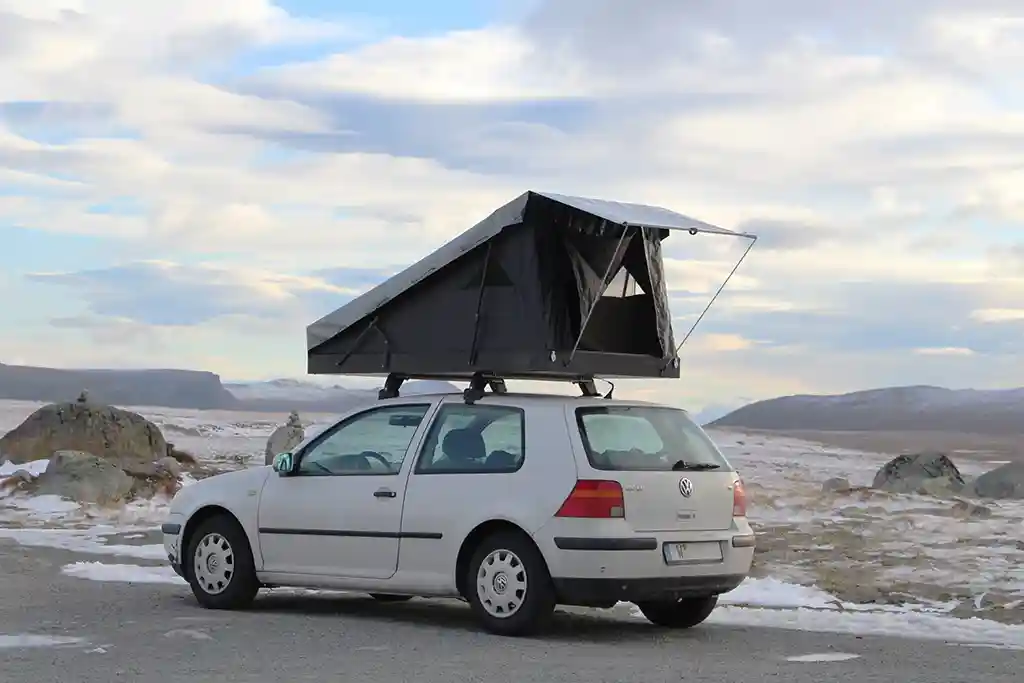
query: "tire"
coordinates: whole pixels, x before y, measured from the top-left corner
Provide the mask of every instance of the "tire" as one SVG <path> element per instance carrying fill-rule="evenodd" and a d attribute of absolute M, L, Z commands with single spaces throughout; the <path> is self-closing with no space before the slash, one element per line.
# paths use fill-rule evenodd
<path fill-rule="evenodd" d="M 244 531 L 233 518 L 220 514 L 203 521 L 192 535 L 188 548 L 185 572 L 193 593 L 201 606 L 210 609 L 234 610 L 247 608 L 251 605 L 260 587 L 255 571 L 252 551 Z"/>
<path fill-rule="evenodd" d="M 371 593 L 370 596 L 378 602 L 387 603 L 394 603 L 405 602 L 412 599 L 412 596 L 391 594 Z"/>
<path fill-rule="evenodd" d="M 712 613 L 718 603 L 718 595 L 712 596 L 662 601 L 640 602 L 636 605 L 647 619 L 654 624 L 661 627 L 675 629 L 685 629 L 694 627 L 705 621 Z"/>
<path fill-rule="evenodd" d="M 540 632 L 551 621 L 556 601 L 555 591 L 545 562 L 539 551 L 530 539 L 523 534 L 512 532 L 498 532 L 483 539 L 472 555 L 465 578 L 466 596 L 476 617 L 486 631 L 494 634 L 508 636 L 525 636 Z"/>

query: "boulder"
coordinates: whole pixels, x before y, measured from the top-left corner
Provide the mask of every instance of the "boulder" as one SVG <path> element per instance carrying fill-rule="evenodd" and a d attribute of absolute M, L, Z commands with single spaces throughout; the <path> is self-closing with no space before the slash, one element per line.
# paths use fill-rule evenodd
<path fill-rule="evenodd" d="M 961 492 L 966 487 L 966 482 L 955 465 L 946 455 L 939 453 L 902 454 L 885 465 L 874 475 L 873 488 L 895 493 L 925 493 L 931 495 L 944 495 Z"/>
<path fill-rule="evenodd" d="M 1003 465 L 980 476 L 972 482 L 970 493 L 978 498 L 1024 500 L 1024 460 Z"/>
<path fill-rule="evenodd" d="M 35 480 L 35 476 L 27 470 L 21 469 L 15 471 L 9 475 L 0 476 L 0 493 L 23 490 L 31 487 Z"/>
<path fill-rule="evenodd" d="M 151 498 L 159 494 L 172 496 L 180 489 L 182 468 L 179 462 L 171 457 L 166 457 L 153 463 L 127 466 L 123 471 L 134 479 L 132 491 L 133 497 Z"/>
<path fill-rule="evenodd" d="M 292 410 L 286 424 L 278 428 L 272 433 L 267 442 L 265 452 L 265 465 L 270 465 L 277 454 L 288 451 L 303 441 L 305 437 L 305 431 L 297 412 Z"/>
<path fill-rule="evenodd" d="M 23 463 L 49 457 L 58 451 L 77 451 L 93 454 L 105 460 L 154 462 L 168 455 L 167 444 L 159 428 L 141 415 L 114 407 L 94 404 L 84 395 L 74 402 L 51 404 L 39 408 L 20 425 L 0 439 L 0 450 L 12 463 Z"/>
<path fill-rule="evenodd" d="M 992 514 L 991 509 L 982 505 L 978 505 L 966 500 L 959 499 L 955 501 L 952 510 L 953 516 L 962 519 L 986 519 L 991 518 Z"/>
<path fill-rule="evenodd" d="M 822 486 L 822 493 L 828 493 L 832 492 L 837 493 L 843 493 L 850 492 L 853 488 L 850 482 L 844 478 L 838 477 L 836 478 L 831 478 L 825 481 Z"/>
<path fill-rule="evenodd" d="M 34 480 L 34 492 L 38 495 L 54 495 L 77 502 L 107 505 L 127 501 L 133 494 L 134 480 L 114 463 L 86 452 L 65 450 L 54 452 L 50 459 L 46 471 Z"/>
<path fill-rule="evenodd" d="M 170 457 L 183 466 L 192 467 L 198 465 L 198 461 L 196 457 L 189 452 L 179 449 L 173 443 L 167 442 L 167 457 Z"/>

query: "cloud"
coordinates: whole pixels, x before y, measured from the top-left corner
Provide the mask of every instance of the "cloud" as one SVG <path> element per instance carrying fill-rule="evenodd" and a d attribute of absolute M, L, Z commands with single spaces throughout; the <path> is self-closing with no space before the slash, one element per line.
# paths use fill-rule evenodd
<path fill-rule="evenodd" d="M 354 280 L 357 286 L 346 285 L 344 273 L 336 270 L 332 275 L 333 283 L 316 276 L 283 275 L 250 269 L 204 264 L 191 266 L 159 261 L 145 261 L 115 267 L 66 273 L 35 273 L 28 276 L 30 280 L 74 289 L 92 314 L 120 321 L 158 326 L 190 326 L 230 317 L 249 317 L 296 325 L 315 310 L 329 311 L 330 302 L 343 302 L 363 291 L 361 279 L 366 273 L 357 269 Z M 98 321 L 90 318 L 74 317 L 56 320 L 60 327 L 78 326 L 95 327 Z"/>
<path fill-rule="evenodd" d="M 521 20 L 416 36 L 369 34 L 363 21 L 300 15 L 266 0 L 111 3 L 74 0 L 0 0 L 0 213 L 9 224 L 51 235 L 55 251 L 66 233 L 104 240 L 101 259 L 56 273 L 27 273 L 7 256 L 2 265 L 45 305 L 18 313 L 19 341 L 0 344 L 0 355 L 27 357 L 60 347 L 72 328 L 94 340 L 76 359 L 144 362 L 147 343 L 155 360 L 223 365 L 243 377 L 242 360 L 217 351 L 247 338 L 253 367 L 301 367 L 302 326 L 445 242 L 528 188 L 659 204 L 721 226 L 754 231 L 762 237 L 689 344 L 686 371 L 702 381 L 671 389 L 687 400 L 731 404 L 736 398 L 882 383 L 1024 382 L 1024 364 L 1013 363 L 1024 274 L 1014 231 L 1024 214 L 1018 149 L 1024 136 L 1024 105 L 1015 68 L 1024 52 L 1019 1 L 877 0 L 825 6 L 816 1 L 649 0 L 642 11 L 613 0 L 549 0 Z M 686 329 L 727 274 L 744 246 L 729 239 L 671 239 L 665 246 L 678 330 Z M 969 349 L 943 377 L 951 349 Z M 177 349 L 182 339 L 205 346 L 194 354 Z"/>
<path fill-rule="evenodd" d="M 963 347 L 929 347 L 925 348 L 914 349 L 915 353 L 923 355 L 944 356 L 973 356 L 974 352 L 972 349 Z"/>

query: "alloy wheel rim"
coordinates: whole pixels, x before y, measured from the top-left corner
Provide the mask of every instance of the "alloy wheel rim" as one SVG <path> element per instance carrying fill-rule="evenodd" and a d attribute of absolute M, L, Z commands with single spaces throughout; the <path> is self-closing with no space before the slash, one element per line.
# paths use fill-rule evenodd
<path fill-rule="evenodd" d="M 203 537 L 196 547 L 193 565 L 195 578 L 204 591 L 211 595 L 218 595 L 227 589 L 234 575 L 235 563 L 235 556 L 230 543 L 220 533 L 212 532 Z"/>
<path fill-rule="evenodd" d="M 505 549 L 497 549 L 490 552 L 481 563 L 477 575 L 477 594 L 481 605 L 488 614 L 496 618 L 505 619 L 517 613 L 525 601 L 528 584 L 526 569 L 520 558 L 512 551 Z"/>

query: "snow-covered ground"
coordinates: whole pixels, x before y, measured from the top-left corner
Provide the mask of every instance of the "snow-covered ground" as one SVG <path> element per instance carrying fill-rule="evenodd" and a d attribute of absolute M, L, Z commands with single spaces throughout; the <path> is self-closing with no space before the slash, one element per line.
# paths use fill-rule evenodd
<path fill-rule="evenodd" d="M 784 438 L 714 432 L 713 436 L 744 477 L 753 503 L 750 516 L 760 534 L 754 576 L 770 576 L 796 583 L 815 585 L 849 602 L 888 604 L 912 602 L 957 603 L 957 613 L 1024 623 L 1024 501 L 973 501 L 983 509 L 967 516 L 967 500 L 858 490 L 847 493 L 822 492 L 822 483 L 832 477 L 846 477 L 853 485 L 866 487 L 889 456 L 837 449 Z M 970 459 L 956 463 L 967 478 L 997 467 L 999 462 Z"/>
<path fill-rule="evenodd" d="M 867 485 L 888 456 L 831 448 L 783 438 L 715 432 L 711 434 L 746 480 L 751 498 L 750 517 L 760 536 L 752 578 L 723 599 L 711 622 L 843 633 L 914 635 L 968 644 L 1024 648 L 1024 546 L 1020 534 L 1024 520 L 1024 503 L 986 503 L 987 517 L 964 516 L 956 510 L 957 501 L 859 490 L 846 494 L 822 493 L 821 483 L 832 477 L 845 477 L 855 485 Z M 0 537 L 27 546 L 58 548 L 96 557 L 67 565 L 63 573 L 84 580 L 183 584 L 163 562 L 163 551 L 154 534 L 166 510 L 167 499 L 135 503 L 115 511 L 85 507 L 50 497 L 11 495 L 0 490 Z M 262 464 L 265 441 L 286 415 L 142 408 L 137 410 L 160 426 L 169 441 L 203 459 L 227 468 Z M 38 406 L 30 403 L 0 402 L 0 432 L 12 429 Z M 997 465 L 976 460 L 958 463 L 966 475 L 976 475 Z M 315 429 L 331 420 L 327 415 L 302 415 Z M 0 465 L 0 479 L 25 466 Z"/>

